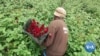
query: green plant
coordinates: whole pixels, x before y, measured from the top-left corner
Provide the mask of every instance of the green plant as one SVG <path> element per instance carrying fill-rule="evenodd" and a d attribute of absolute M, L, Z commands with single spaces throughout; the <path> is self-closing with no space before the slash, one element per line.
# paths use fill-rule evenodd
<path fill-rule="evenodd" d="M 24 33 L 23 32 L 23 26 L 26 21 L 31 18 L 33 18 L 42 24 L 42 23 L 48 26 L 48 25 L 53 18 L 53 12 L 55 11 L 56 7 L 60 6 L 60 3 L 64 1 L 62 0 L 41 0 L 43 1 L 37 0 L 0 0 L 0 56 L 37 56 L 41 55 L 42 49 L 42 48 L 35 43 L 29 36 Z M 65 0 L 63 6 L 66 10 L 67 11 L 67 15 L 65 19 L 66 25 L 68 26 L 69 30 L 68 47 L 66 51 L 66 52 L 65 56 L 99 56 L 100 50 L 100 32 L 99 28 L 100 30 L 100 1 L 98 0 Z M 84 44 L 88 41 L 93 41 L 96 45 L 96 50 L 92 53 L 87 53 L 84 49 Z"/>

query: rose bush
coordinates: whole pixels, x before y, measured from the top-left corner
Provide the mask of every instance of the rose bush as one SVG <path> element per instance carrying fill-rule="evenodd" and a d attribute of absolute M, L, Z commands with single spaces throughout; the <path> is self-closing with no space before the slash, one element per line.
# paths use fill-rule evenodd
<path fill-rule="evenodd" d="M 56 7 L 60 6 L 63 2 L 63 7 L 66 9 L 67 13 L 67 15 L 65 19 L 66 25 L 68 26 L 69 30 L 68 47 L 66 51 L 66 52 L 65 56 L 99 56 L 100 54 L 100 0 L 40 0 L 42 1 L 38 0 L 0 0 L 0 56 L 37 56 L 41 55 L 42 51 L 42 48 L 29 38 L 31 37 L 23 33 L 23 26 L 29 18 L 33 18 L 41 24 L 45 24 L 45 26 L 49 26 L 48 25 L 53 18 L 53 13 Z M 96 47 L 95 51 L 93 53 L 89 53 L 85 51 L 84 46 L 84 45 L 87 41 L 91 41 L 95 43 Z"/>

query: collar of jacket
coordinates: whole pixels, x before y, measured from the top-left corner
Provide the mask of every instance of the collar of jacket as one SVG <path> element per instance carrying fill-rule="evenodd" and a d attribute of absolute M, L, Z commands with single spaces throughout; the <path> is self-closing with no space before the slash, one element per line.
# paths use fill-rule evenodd
<path fill-rule="evenodd" d="M 64 19 L 53 19 L 56 20 L 60 20 L 64 21 Z"/>

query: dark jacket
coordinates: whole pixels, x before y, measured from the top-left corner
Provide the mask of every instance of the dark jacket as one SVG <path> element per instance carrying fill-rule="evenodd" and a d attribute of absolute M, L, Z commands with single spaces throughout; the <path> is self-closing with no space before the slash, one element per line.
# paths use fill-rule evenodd
<path fill-rule="evenodd" d="M 66 25 L 63 20 L 59 19 L 55 20 L 51 21 L 51 22 L 48 28 L 48 33 L 52 35 L 50 36 L 48 36 L 48 37 L 44 43 L 43 42 L 44 46 L 48 47 L 46 49 L 46 52 L 47 56 L 63 56 L 66 50 L 67 46 L 68 33 L 68 29 L 67 29 Z"/>

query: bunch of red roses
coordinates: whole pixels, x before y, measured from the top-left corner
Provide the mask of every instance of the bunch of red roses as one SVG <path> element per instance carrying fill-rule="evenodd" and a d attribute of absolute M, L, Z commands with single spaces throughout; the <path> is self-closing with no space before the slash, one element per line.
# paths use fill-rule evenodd
<path fill-rule="evenodd" d="M 33 19 L 30 24 L 28 28 L 27 27 L 27 32 L 28 32 L 34 36 L 34 37 L 38 38 L 47 33 L 48 31 L 48 27 L 45 27 L 44 24 L 40 25 L 39 24 L 38 22 L 37 22 Z"/>

